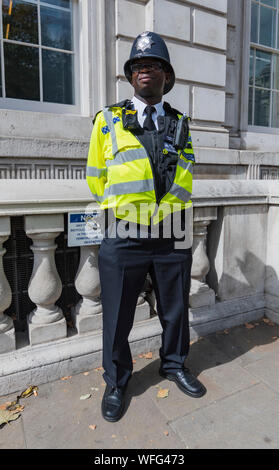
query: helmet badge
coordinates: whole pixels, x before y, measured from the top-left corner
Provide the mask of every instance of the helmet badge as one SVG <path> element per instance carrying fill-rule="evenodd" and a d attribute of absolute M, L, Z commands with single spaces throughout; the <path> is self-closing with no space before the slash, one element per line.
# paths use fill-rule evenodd
<path fill-rule="evenodd" d="M 153 43 L 154 44 L 155 44 L 153 40 L 152 42 L 152 37 L 147 35 L 150 33 L 149 32 L 146 32 L 142 33 L 137 41 L 137 42 L 136 46 L 137 50 L 144 51 L 147 49 L 151 49 Z"/>

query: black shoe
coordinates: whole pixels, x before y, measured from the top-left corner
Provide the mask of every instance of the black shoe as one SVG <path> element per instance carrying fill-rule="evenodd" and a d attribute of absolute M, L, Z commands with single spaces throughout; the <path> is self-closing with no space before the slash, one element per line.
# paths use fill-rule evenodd
<path fill-rule="evenodd" d="M 163 377 L 175 382 L 181 391 L 188 395 L 192 397 L 197 397 L 195 398 L 201 397 L 206 394 L 206 389 L 200 381 L 190 373 L 189 369 L 182 367 L 184 368 L 180 369 L 175 373 L 171 373 L 165 372 L 161 367 L 159 370 L 159 374 Z"/>
<path fill-rule="evenodd" d="M 111 422 L 115 422 L 119 420 L 122 416 L 124 409 L 125 404 L 124 397 L 126 387 L 112 387 L 107 385 L 103 396 L 102 403 L 102 414 L 104 419 Z"/>

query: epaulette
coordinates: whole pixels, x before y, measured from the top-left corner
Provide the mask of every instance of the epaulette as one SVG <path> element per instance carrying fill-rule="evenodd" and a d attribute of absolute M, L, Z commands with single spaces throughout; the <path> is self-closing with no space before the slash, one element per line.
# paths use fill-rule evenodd
<path fill-rule="evenodd" d="M 122 101 L 121 102 L 106 106 L 106 108 L 107 108 L 111 109 L 109 108 L 121 107 L 121 108 L 126 106 L 128 102 L 132 102 L 131 101 L 127 99 Z M 102 112 L 102 110 L 99 110 L 96 114 L 92 122 L 93 122 L 93 126 L 94 124 L 98 114 Z"/>
<path fill-rule="evenodd" d="M 127 103 L 131 101 L 132 100 L 127 99 L 122 101 L 118 103 L 117 103 L 107 106 L 109 108 L 122 107 L 120 108 L 126 107 Z"/>
<path fill-rule="evenodd" d="M 92 122 L 94 126 L 94 124 L 98 114 L 103 110 L 101 110 L 97 112 L 94 117 Z"/>
<path fill-rule="evenodd" d="M 164 101 L 163 106 L 166 112 L 171 113 L 169 114 L 173 114 L 177 117 L 178 114 L 182 115 L 183 113 L 176 109 L 170 106 L 171 105 L 167 102 L 165 102 Z"/>

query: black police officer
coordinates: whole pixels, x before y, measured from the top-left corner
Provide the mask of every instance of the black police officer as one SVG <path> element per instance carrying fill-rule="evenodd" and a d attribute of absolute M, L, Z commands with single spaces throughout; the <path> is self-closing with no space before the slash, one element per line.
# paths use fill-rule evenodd
<path fill-rule="evenodd" d="M 188 303 L 192 257 L 191 248 L 176 250 L 174 246 L 174 239 L 164 239 L 161 235 L 159 239 L 135 239 L 107 238 L 101 246 L 99 257 L 99 267 L 102 293 L 103 315 L 103 354 L 104 378 L 107 384 L 102 403 L 102 414 L 107 421 L 114 422 L 119 420 L 124 412 L 126 387 L 132 373 L 132 360 L 128 340 L 128 336 L 132 327 L 137 297 L 148 271 L 151 277 L 157 300 L 158 313 L 163 330 L 162 339 L 162 346 L 160 350 L 161 363 L 159 374 L 163 377 L 175 382 L 182 392 L 192 397 L 202 397 L 206 392 L 205 387 L 183 365 L 189 351 Z M 152 166 L 157 199 L 161 198 L 168 190 L 173 179 L 177 161 L 177 156 L 174 148 L 172 159 L 162 161 L 162 149 L 167 141 L 171 147 L 178 119 L 178 112 L 166 103 L 162 103 L 162 97 L 171 90 L 175 82 L 175 74 L 170 62 L 169 54 L 165 42 L 157 33 L 145 32 L 138 36 L 133 44 L 129 60 L 124 65 L 125 76 L 134 88 L 134 96 L 132 100 L 126 100 L 113 106 L 137 110 L 137 114 L 130 123 L 123 120 L 123 125 L 138 137 L 149 155 Z"/>

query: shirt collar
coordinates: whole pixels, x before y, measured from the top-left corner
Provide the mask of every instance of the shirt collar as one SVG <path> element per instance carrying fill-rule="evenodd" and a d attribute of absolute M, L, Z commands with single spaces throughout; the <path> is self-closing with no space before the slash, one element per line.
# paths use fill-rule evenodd
<path fill-rule="evenodd" d="M 136 97 L 134 96 L 131 101 L 133 102 L 134 106 L 134 107 L 138 112 L 138 114 L 140 117 L 144 115 L 145 114 L 144 112 L 145 108 L 147 105 Z M 165 115 L 165 111 L 163 107 L 163 103 L 162 101 L 158 103 L 152 106 L 154 106 L 156 110 L 156 117 L 161 115 Z"/>

